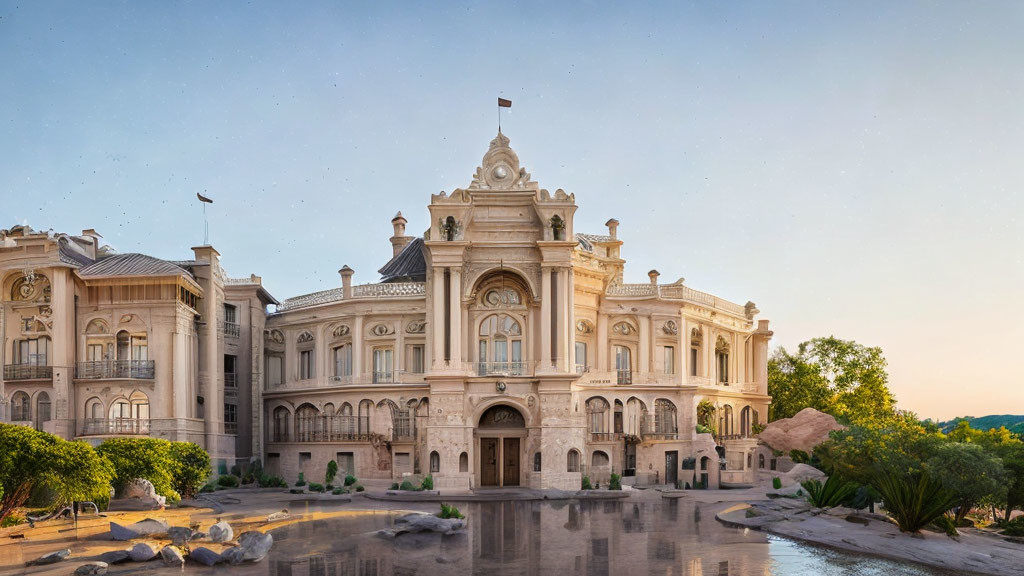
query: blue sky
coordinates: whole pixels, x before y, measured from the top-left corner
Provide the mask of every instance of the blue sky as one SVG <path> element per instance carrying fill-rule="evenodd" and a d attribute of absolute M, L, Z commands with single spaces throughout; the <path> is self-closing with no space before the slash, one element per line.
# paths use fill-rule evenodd
<path fill-rule="evenodd" d="M 514 100 L 502 126 L 524 164 L 541 186 L 576 193 L 576 230 L 600 233 L 608 217 L 620 219 L 628 281 L 645 281 L 649 268 L 740 303 L 755 300 L 784 346 L 828 333 L 885 348 L 899 405 L 931 417 L 1024 411 L 1024 379 L 1015 364 L 1024 335 L 1017 302 L 1022 286 L 1024 138 L 1024 4 L 1014 2 L 696 3 L 516 3 L 318 3 L 97 2 L 86 4 L 0 0 L 0 223 L 72 232 L 95 227 L 118 251 L 185 259 L 203 238 L 198 192 L 211 196 L 210 236 L 234 277 L 257 273 L 278 298 L 336 286 L 343 263 L 356 269 L 356 282 L 372 282 L 389 255 L 390 218 L 402 209 L 414 234 L 425 229 L 429 194 L 466 186 L 496 130 L 495 96 Z"/>

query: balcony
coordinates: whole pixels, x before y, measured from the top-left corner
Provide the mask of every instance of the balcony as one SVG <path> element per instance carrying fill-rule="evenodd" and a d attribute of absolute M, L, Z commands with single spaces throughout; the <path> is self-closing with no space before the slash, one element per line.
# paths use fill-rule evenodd
<path fill-rule="evenodd" d="M 347 416 L 325 416 L 301 417 L 296 419 L 295 442 L 358 442 L 369 441 L 369 417 Z M 289 440 L 285 434 L 275 434 L 273 442 L 285 442 Z"/>
<path fill-rule="evenodd" d="M 374 371 L 372 381 L 374 384 L 391 383 L 396 383 L 395 375 L 395 371 Z"/>
<path fill-rule="evenodd" d="M 513 376 L 524 376 L 529 375 L 528 363 L 524 362 L 480 362 L 474 363 L 473 373 L 479 376 L 502 376 L 506 377 Z"/>
<path fill-rule="evenodd" d="M 632 374 L 631 370 L 616 370 L 617 380 L 617 384 L 622 385 L 628 385 L 632 384 Z"/>
<path fill-rule="evenodd" d="M 591 442 L 613 442 L 622 439 L 623 433 L 599 432 L 590 432 Z"/>
<path fill-rule="evenodd" d="M 11 364 L 4 365 L 3 376 L 5 381 L 22 380 L 47 380 L 52 379 L 52 366 L 32 364 Z"/>
<path fill-rule="evenodd" d="M 580 375 L 588 373 L 590 371 L 590 367 L 584 364 L 575 364 L 575 372 Z"/>
<path fill-rule="evenodd" d="M 86 419 L 82 428 L 81 435 L 85 436 L 92 435 L 148 435 L 150 431 L 150 420 L 144 419 L 117 418 L 115 419 Z"/>
<path fill-rule="evenodd" d="M 155 378 L 155 362 L 151 360 L 105 360 L 101 361 L 81 362 L 77 363 L 75 378 L 82 380 L 123 379 L 146 379 L 151 380 Z"/>
<path fill-rule="evenodd" d="M 225 337 L 232 338 L 236 338 L 236 339 L 240 337 L 240 326 L 238 323 L 228 322 L 224 321 L 226 322 L 222 322 L 222 327 Z"/>

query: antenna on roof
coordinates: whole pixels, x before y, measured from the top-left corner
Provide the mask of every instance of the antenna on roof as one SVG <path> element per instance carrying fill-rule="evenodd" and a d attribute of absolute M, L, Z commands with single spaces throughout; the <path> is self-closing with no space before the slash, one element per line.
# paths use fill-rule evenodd
<path fill-rule="evenodd" d="M 208 223 L 206 211 L 206 204 L 212 204 L 213 200 L 198 193 L 197 192 L 197 197 L 203 206 L 204 224 L 204 245 L 209 245 L 208 230 Z"/>

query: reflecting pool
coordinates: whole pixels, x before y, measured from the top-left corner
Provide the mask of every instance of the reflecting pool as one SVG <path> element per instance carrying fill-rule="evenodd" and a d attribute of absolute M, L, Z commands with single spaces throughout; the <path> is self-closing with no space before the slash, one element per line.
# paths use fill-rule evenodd
<path fill-rule="evenodd" d="M 651 501 L 520 501 L 464 503 L 459 507 L 468 516 L 468 528 L 458 535 L 410 534 L 387 540 L 374 532 L 391 526 L 399 515 L 382 514 L 330 519 L 292 525 L 274 531 L 275 544 L 268 559 L 258 566 L 245 566 L 245 573 L 263 573 L 275 576 L 309 576 L 470 574 L 493 576 L 501 574 L 613 575 L 618 574 L 648 574 L 693 576 L 784 575 L 802 576 L 827 575 L 889 576 L 894 575 L 948 576 L 947 572 L 803 545 L 755 531 L 727 527 L 716 521 L 710 508 L 683 499 Z"/>

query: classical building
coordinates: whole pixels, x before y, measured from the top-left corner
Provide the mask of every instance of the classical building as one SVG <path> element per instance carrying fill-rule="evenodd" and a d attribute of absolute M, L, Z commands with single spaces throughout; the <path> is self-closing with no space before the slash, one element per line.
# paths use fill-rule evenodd
<path fill-rule="evenodd" d="M 38 426 L 65 436 L 96 440 L 119 434 L 144 434 L 200 442 L 220 461 L 262 457 L 267 469 L 288 479 L 322 477 L 329 461 L 365 480 L 389 481 L 430 473 L 439 489 L 511 486 L 575 489 L 584 475 L 604 484 L 614 471 L 630 482 L 742 485 L 753 481 L 754 427 L 767 411 L 767 347 L 772 334 L 753 303 L 737 305 L 677 282 L 663 284 L 653 269 L 646 284 L 626 284 L 617 220 L 608 220 L 606 234 L 587 234 L 574 230 L 575 197 L 559 189 L 552 193 L 537 186 L 499 131 L 467 188 L 431 196 L 428 227 L 421 237 L 409 236 L 401 212 L 392 220 L 391 255 L 375 283 L 354 285 L 354 270 L 342 266 L 338 288 L 275 302 L 255 276 L 240 281 L 225 277 L 212 246 L 196 247 L 193 260 L 171 262 L 136 254 L 110 254 L 99 247 L 99 235 L 89 229 L 80 236 L 35 233 L 20 226 L 3 232 L 0 262 L 3 284 L 4 377 L 0 384 L 2 419 Z M 698 404 L 714 435 L 697 424 Z"/>

